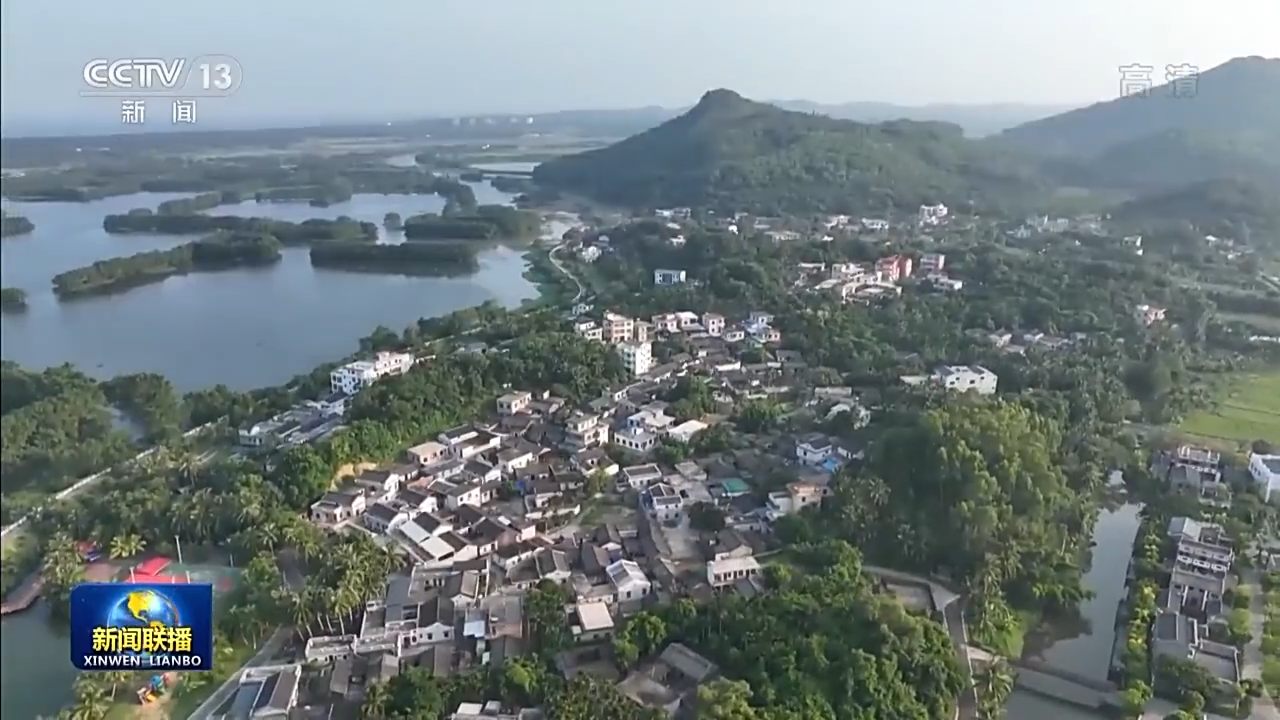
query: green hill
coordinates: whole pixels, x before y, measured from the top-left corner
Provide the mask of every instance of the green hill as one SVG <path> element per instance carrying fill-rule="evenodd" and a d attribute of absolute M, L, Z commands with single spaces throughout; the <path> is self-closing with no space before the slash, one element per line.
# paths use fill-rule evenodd
<path fill-rule="evenodd" d="M 1153 88 L 1148 96 L 1127 96 L 1017 126 L 995 137 L 992 144 L 1046 158 L 1045 171 L 1058 182 L 1089 187 L 1143 189 L 1166 188 L 1218 178 L 1238 177 L 1275 182 L 1280 181 L 1280 59 L 1238 58 L 1201 73 L 1190 94 L 1178 95 L 1171 83 Z M 1164 75 L 1163 67 L 1154 74 Z"/>
<path fill-rule="evenodd" d="M 1173 190 L 1149 194 L 1118 205 L 1110 213 L 1113 218 L 1122 222 L 1155 226 L 1190 225 L 1200 234 L 1212 234 L 1244 241 L 1257 247 L 1280 248 L 1280 190 L 1276 184 L 1239 179 L 1216 179 L 1200 182 Z"/>
<path fill-rule="evenodd" d="M 1039 155 L 1052 156 L 1097 156 L 1109 148 L 1146 137 L 1179 130 L 1202 134 L 1226 135 L 1259 133 L 1280 134 L 1280 59 L 1238 58 L 1201 73 L 1191 97 L 1176 97 L 1170 85 L 1156 86 L 1147 97 L 1130 96 L 1096 104 L 1020 125 L 1003 132 L 997 137 L 1002 144 Z M 1155 77 L 1163 76 L 1163 69 L 1155 69 Z M 1117 92 L 1120 79 L 1117 73 Z"/>
<path fill-rule="evenodd" d="M 607 147 L 548 161 L 534 171 L 535 182 L 609 203 L 633 207 L 689 206 L 762 213 L 791 212 L 874 212 L 940 202 L 958 206 L 971 202 L 980 207 L 1016 202 L 1035 191 L 1032 174 L 1023 163 L 965 137 L 960 127 L 946 123 L 901 121 L 878 124 L 864 124 L 813 114 L 787 111 L 772 105 L 750 101 L 727 89 L 708 92 L 693 109 L 654 128 Z"/>

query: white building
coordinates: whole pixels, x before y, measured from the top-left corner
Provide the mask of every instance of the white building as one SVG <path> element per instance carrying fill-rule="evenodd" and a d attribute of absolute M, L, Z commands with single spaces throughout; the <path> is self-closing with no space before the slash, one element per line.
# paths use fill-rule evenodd
<path fill-rule="evenodd" d="M 714 588 L 718 589 L 733 585 L 739 580 L 760 574 L 761 568 L 759 562 L 751 555 L 743 557 L 731 557 L 709 561 L 706 566 L 706 577 L 709 584 Z"/>
<path fill-rule="evenodd" d="M 980 366 L 943 366 L 937 369 L 932 378 L 949 390 L 964 391 L 973 391 L 983 395 L 988 395 L 996 393 L 998 382 L 998 375 Z"/>
<path fill-rule="evenodd" d="M 927 275 L 939 274 L 944 270 L 946 258 L 945 254 L 937 253 L 924 253 L 920 260 L 919 267 L 922 272 Z"/>
<path fill-rule="evenodd" d="M 334 369 L 331 373 L 331 390 L 336 393 L 354 394 L 385 377 L 407 372 L 414 365 L 414 356 L 409 353 L 379 352 L 373 360 L 355 361 Z"/>
<path fill-rule="evenodd" d="M 918 220 L 921 225 L 937 225 L 944 221 L 949 215 L 949 209 L 943 204 L 940 203 L 936 205 L 921 205 L 919 209 Z"/>
<path fill-rule="evenodd" d="M 1255 453 L 1250 455 L 1249 464 L 1249 474 L 1258 485 L 1265 501 L 1270 501 L 1272 492 L 1280 488 L 1280 454 L 1261 454 Z"/>
<path fill-rule="evenodd" d="M 661 269 L 654 270 L 654 284 L 658 286 L 664 286 L 680 284 L 686 282 L 687 278 L 687 273 L 683 270 Z"/>
<path fill-rule="evenodd" d="M 653 365 L 652 346 L 650 342 L 637 343 L 624 342 L 616 344 L 616 350 L 628 372 L 634 377 L 642 376 L 649 372 Z"/>

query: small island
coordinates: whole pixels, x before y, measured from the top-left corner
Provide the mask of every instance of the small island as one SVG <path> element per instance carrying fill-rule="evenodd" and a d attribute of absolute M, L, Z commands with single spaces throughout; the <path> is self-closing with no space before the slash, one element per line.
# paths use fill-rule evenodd
<path fill-rule="evenodd" d="M 36 226 L 26 217 L 4 214 L 0 216 L 0 237 L 11 237 L 24 235 L 32 233 Z"/>
<path fill-rule="evenodd" d="M 309 253 L 313 267 L 365 272 L 381 272 L 417 276 L 445 276 L 466 275 L 478 271 L 477 248 L 473 243 L 459 242 L 408 243 L 396 245 L 379 245 L 333 242 L 313 245 Z"/>
<path fill-rule="evenodd" d="M 25 291 L 19 288 L 5 287 L 0 290 L 0 312 L 9 313 L 24 312 L 27 308 L 27 295 Z"/>
<path fill-rule="evenodd" d="M 286 246 L 308 245 L 314 242 L 338 240 L 357 241 L 375 241 L 378 235 L 378 227 L 373 223 L 356 221 L 346 216 L 334 220 L 311 219 L 298 223 L 254 217 L 216 216 L 197 214 L 161 214 L 141 207 L 122 215 L 107 215 L 103 222 L 104 231 L 113 234 L 139 234 L 206 235 L 219 232 L 270 235 Z"/>
<path fill-rule="evenodd" d="M 484 205 L 476 207 L 474 211 L 438 214 L 430 213 L 413 216 L 403 221 L 406 240 L 516 240 L 536 237 L 542 226 L 541 218 L 537 213 L 499 205 Z"/>
<path fill-rule="evenodd" d="M 395 212 L 388 212 L 384 217 L 383 224 L 386 229 L 394 231 L 402 230 L 403 226 L 403 221 L 401 215 Z"/>
<path fill-rule="evenodd" d="M 254 267 L 274 264 L 280 260 L 282 244 L 276 237 L 264 234 L 229 234 L 215 236 L 182 245 L 169 250 L 144 252 L 125 257 L 109 259 L 59 274 L 52 281 L 55 294 L 61 300 L 108 294 L 162 281 L 173 276 L 243 267 Z"/>

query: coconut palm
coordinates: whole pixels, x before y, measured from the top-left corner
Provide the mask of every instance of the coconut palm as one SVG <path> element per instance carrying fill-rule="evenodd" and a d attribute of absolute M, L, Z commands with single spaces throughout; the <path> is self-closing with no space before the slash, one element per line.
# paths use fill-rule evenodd
<path fill-rule="evenodd" d="M 120 559 L 134 557 L 142 553 L 146 546 L 146 542 L 139 535 L 132 533 L 127 533 L 113 538 L 110 547 L 110 557 L 114 559 Z"/>
<path fill-rule="evenodd" d="M 1013 691 L 1015 683 L 1015 675 L 1005 659 L 998 658 L 981 669 L 974 675 L 974 686 L 978 695 L 978 713 L 980 718 L 986 719 L 999 717 L 1006 702 Z"/>

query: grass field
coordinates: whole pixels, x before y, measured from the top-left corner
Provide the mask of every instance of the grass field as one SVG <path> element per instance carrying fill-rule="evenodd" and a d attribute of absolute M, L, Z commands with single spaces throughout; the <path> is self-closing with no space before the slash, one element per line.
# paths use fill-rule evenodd
<path fill-rule="evenodd" d="M 1186 434 L 1213 439 L 1248 443 L 1254 440 L 1280 441 L 1280 370 L 1270 372 L 1237 376 L 1224 386 L 1214 407 L 1191 415 L 1179 425 L 1178 430 Z"/>

